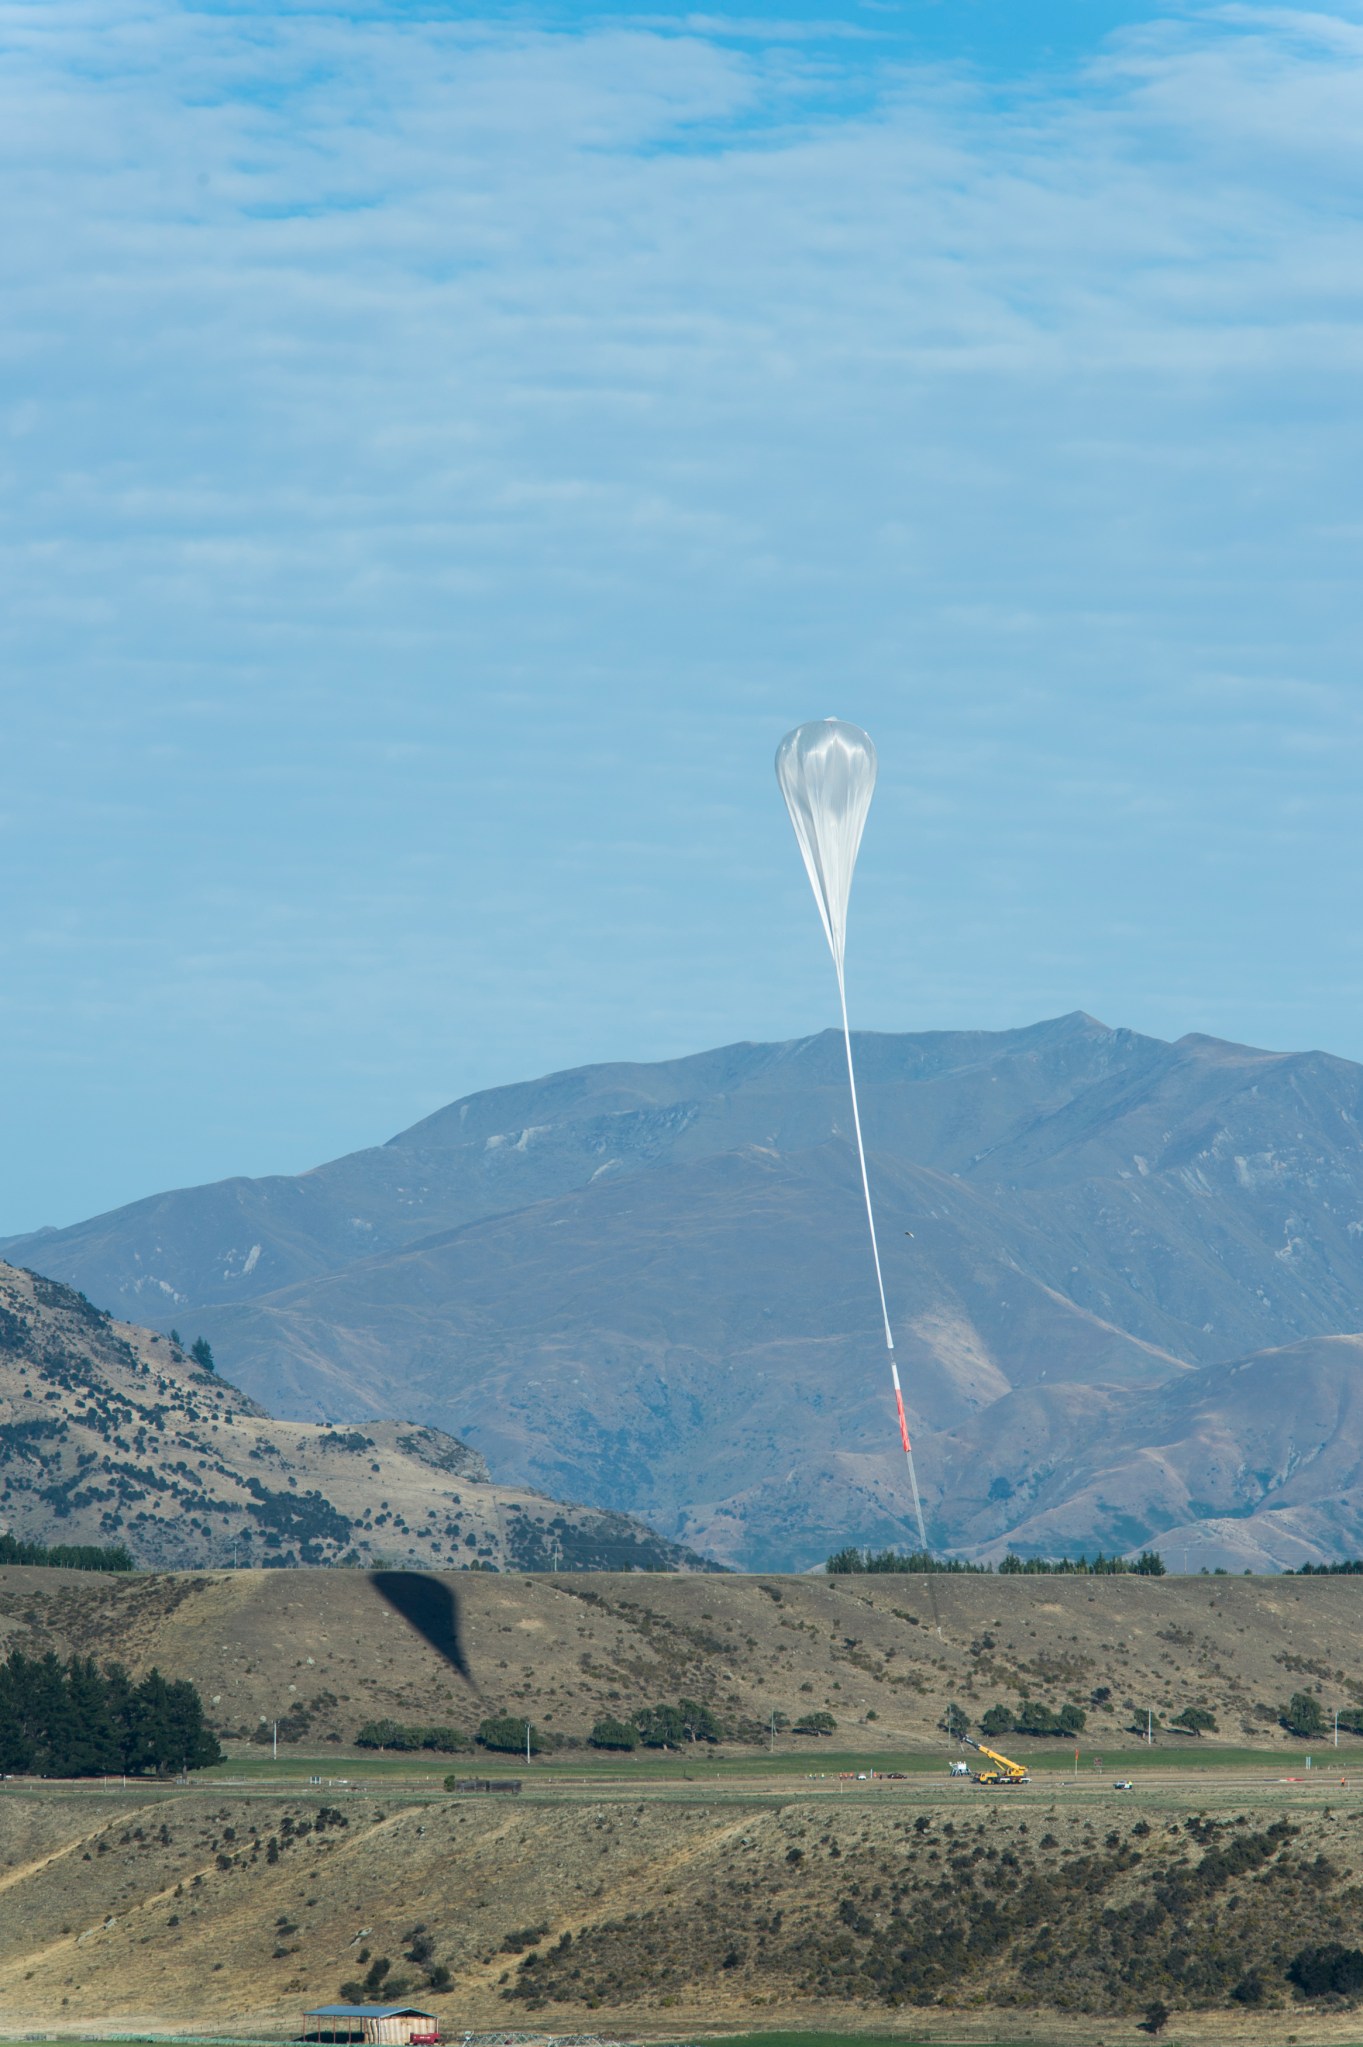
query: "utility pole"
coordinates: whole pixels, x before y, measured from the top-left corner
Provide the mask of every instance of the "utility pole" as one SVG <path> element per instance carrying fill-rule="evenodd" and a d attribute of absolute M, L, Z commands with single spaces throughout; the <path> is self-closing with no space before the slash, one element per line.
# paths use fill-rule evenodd
<path fill-rule="evenodd" d="M 1338 1748 L 1338 1706 L 1334 1710 L 1334 1727 L 1333 1744 L 1336 1749 Z"/>
<path fill-rule="evenodd" d="M 529 1722 L 527 1718 L 525 1725 L 525 1737 L 526 1759 L 527 1765 L 531 1761 L 531 1730 Z"/>
<path fill-rule="evenodd" d="M 1147 1708 L 1147 1745 L 1153 1745 L 1152 1718 L 1152 1709 Z"/>
<path fill-rule="evenodd" d="M 769 1751 L 774 1753 L 775 1739 L 775 1710 L 772 1706 L 770 1717 L 770 1730 Z"/>
<path fill-rule="evenodd" d="M 276 1720 L 272 1722 L 272 1756 L 273 1760 L 277 1761 L 277 1734 L 278 1722 Z"/>

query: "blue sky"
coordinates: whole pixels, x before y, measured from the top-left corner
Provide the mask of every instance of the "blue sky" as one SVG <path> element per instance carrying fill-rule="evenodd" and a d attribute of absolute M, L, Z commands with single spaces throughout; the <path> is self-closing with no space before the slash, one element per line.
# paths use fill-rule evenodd
<path fill-rule="evenodd" d="M 872 0 L 690 12 L 675 7 L 173 6 L 162 0 L 0 0 L 0 575 L 0 862 L 0 1230 L 63 1222 L 174 1183 L 302 1167 L 390 1133 L 466 1090 L 592 1059 L 663 1056 L 733 1039 L 795 1036 L 833 1020 L 833 978 L 770 766 L 776 740 L 798 719 L 836 712 L 872 730 L 883 762 L 854 898 L 848 973 L 855 1020 L 870 1028 L 1001 1027 L 1076 1008 L 1167 1037 L 1190 1030 L 1363 1057 L 1359 889 L 1363 10 L 1349 8 Z"/>

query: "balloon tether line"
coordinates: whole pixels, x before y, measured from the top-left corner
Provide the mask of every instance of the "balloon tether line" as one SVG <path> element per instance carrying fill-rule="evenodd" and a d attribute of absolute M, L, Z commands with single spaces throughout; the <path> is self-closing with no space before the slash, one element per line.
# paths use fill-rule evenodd
<path fill-rule="evenodd" d="M 803 724 L 785 735 L 776 752 L 776 774 L 812 888 L 837 975 L 856 1144 L 901 1442 L 904 1450 L 921 1547 L 927 1553 L 927 1537 L 895 1353 L 880 1258 L 859 1109 L 845 987 L 844 956 L 848 899 L 852 877 L 877 773 L 876 751 L 867 733 L 835 718 Z"/>
<path fill-rule="evenodd" d="M 842 963 L 835 956 L 855 1137 L 884 1330 L 902 1443 L 904 1449 L 921 1546 L 925 1553 L 928 1548 L 924 1519 L 895 1357 L 894 1343 L 880 1261 L 876 1228 L 860 1119 Z"/>

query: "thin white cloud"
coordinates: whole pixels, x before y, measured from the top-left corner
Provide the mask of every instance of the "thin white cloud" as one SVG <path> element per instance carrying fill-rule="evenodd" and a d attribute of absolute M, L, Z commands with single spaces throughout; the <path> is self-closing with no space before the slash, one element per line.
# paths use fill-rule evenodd
<path fill-rule="evenodd" d="M 274 1058 L 295 1012 L 323 1125 L 315 1016 L 334 1015 L 338 1062 L 394 1057 L 388 1103 L 538 1066 L 805 1024 L 821 998 L 819 956 L 763 954 L 776 875 L 792 932 L 805 909 L 756 802 L 773 728 L 830 695 L 877 726 L 888 769 L 863 903 L 876 1020 L 987 1022 L 1077 1003 L 1140 1024 L 1143 985 L 1283 1021 L 1250 948 L 1233 956 L 1221 883 L 1196 881 L 1232 848 L 1253 872 L 1257 815 L 1287 754 L 1305 763 L 1284 812 L 1316 811 L 1315 862 L 1335 859 L 1359 743 L 1352 721 L 1358 523 L 1363 35 L 1355 13 L 1221 7 L 1125 33 L 1076 74 L 993 87 L 962 68 L 912 68 L 875 37 L 646 17 L 587 29 L 45 0 L 0 6 L 0 229 L 7 315 L 0 333 L 0 652 L 15 696 L 0 842 L 40 855 L 18 927 L 89 947 L 101 1009 L 167 1035 L 212 1013 L 248 1063 Z M 62 1058 L 70 982 L 50 967 L 31 976 L 25 1055 Z M 451 904 L 449 872 L 473 860 L 480 887 Z M 1120 933 L 1151 930 L 1148 976 Z"/>

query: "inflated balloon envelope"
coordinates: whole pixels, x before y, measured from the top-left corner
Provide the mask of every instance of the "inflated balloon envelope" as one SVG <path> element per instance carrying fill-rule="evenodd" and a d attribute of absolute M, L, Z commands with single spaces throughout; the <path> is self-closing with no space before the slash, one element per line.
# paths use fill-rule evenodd
<path fill-rule="evenodd" d="M 833 718 L 797 726 L 781 743 L 776 756 L 776 770 L 832 952 L 841 987 L 843 983 L 847 909 L 852 877 L 877 776 L 877 756 L 871 740 L 862 729 Z"/>
<path fill-rule="evenodd" d="M 862 729 L 834 718 L 805 723 L 787 734 L 776 751 L 776 772 L 817 903 L 837 974 L 856 1142 L 902 1446 L 905 1452 L 920 1540 L 926 1550 L 926 1535 L 898 1372 L 882 1273 L 859 1112 L 845 988 L 846 921 L 851 882 L 877 775 L 877 757 L 873 743 Z"/>

